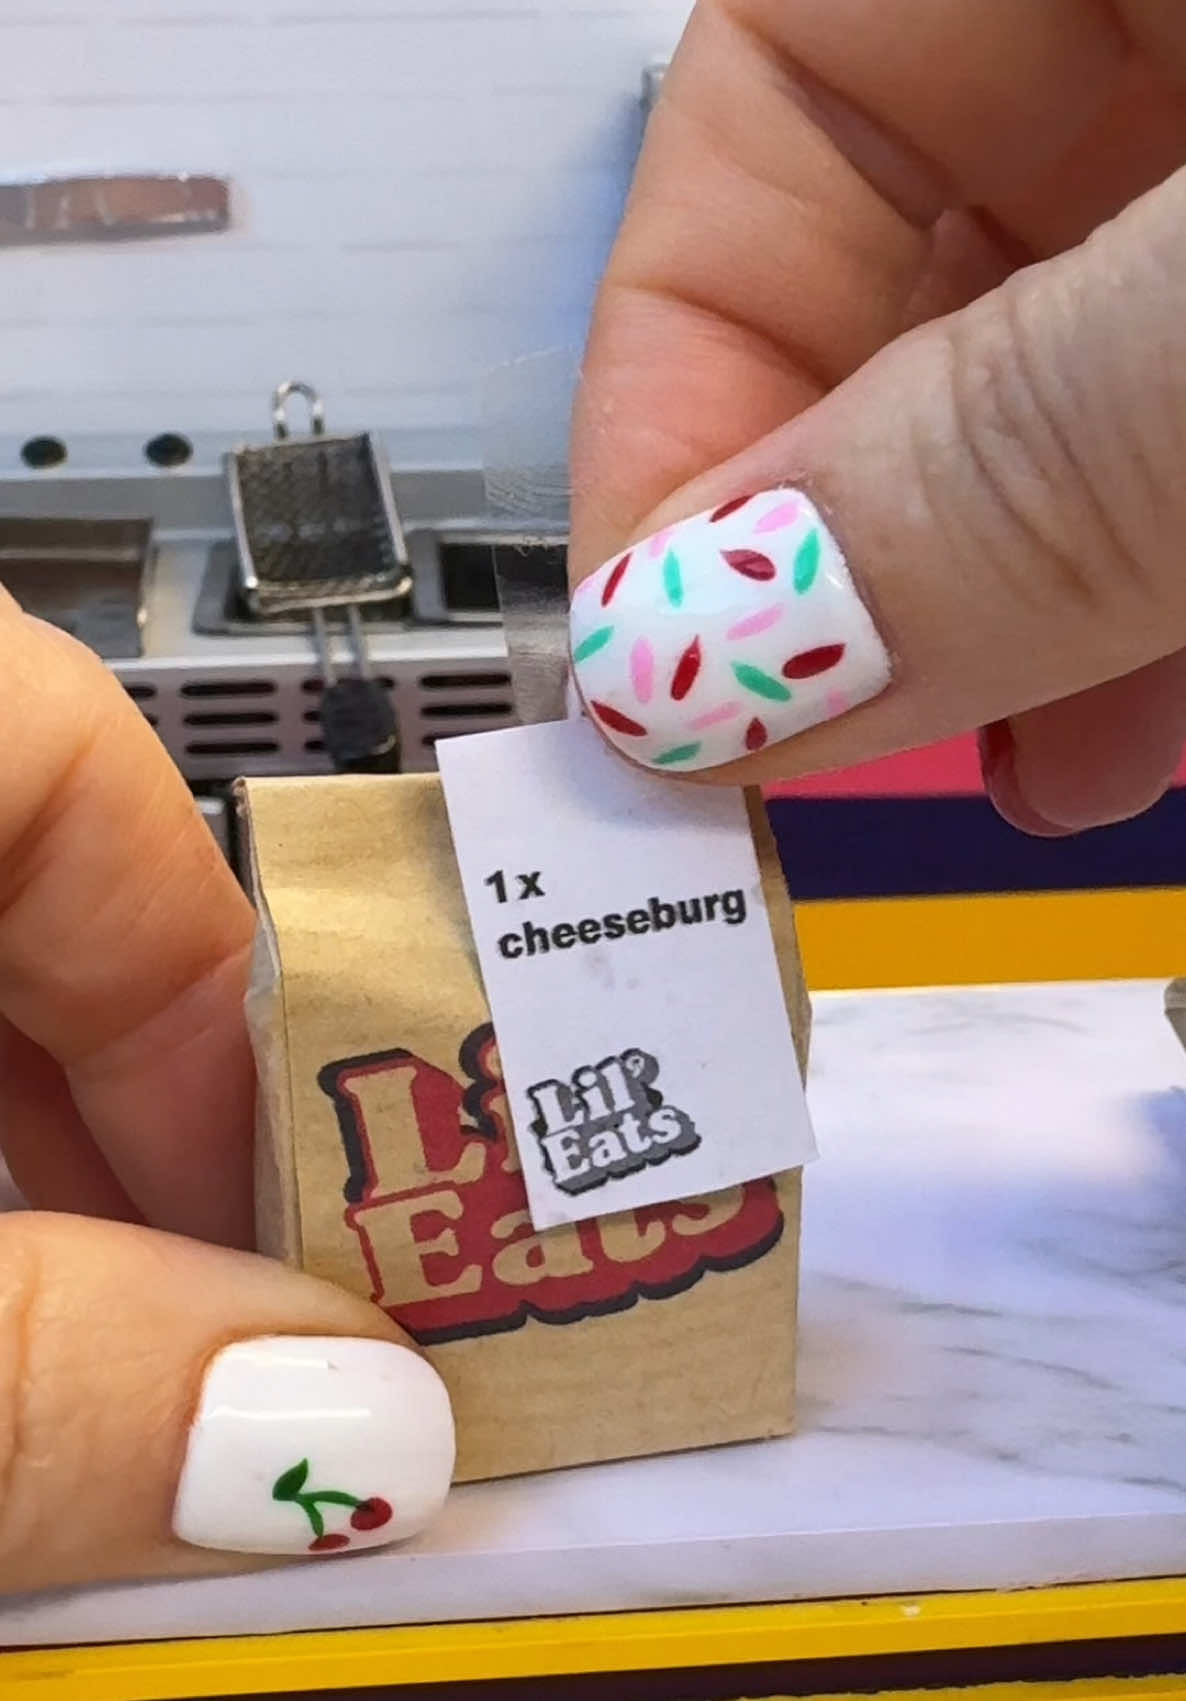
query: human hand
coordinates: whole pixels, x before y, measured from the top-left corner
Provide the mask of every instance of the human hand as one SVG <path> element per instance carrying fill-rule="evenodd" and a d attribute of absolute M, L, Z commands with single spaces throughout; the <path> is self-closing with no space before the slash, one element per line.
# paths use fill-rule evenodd
<path fill-rule="evenodd" d="M 573 428 L 573 576 L 573 628 L 576 679 L 608 738 L 637 761 L 736 784 L 838 767 L 980 727 L 986 785 L 1002 813 L 1031 832 L 1060 833 L 1131 815 L 1158 798 L 1174 773 L 1186 732 L 1186 478 L 1186 322 L 1180 304 L 1186 235 L 1186 11 L 1167 0 L 701 0 L 666 80 L 597 306 Z M 765 493 L 715 520 L 697 519 L 750 492 Z"/>
<path fill-rule="evenodd" d="M 413 1533 L 443 1502 L 453 1465 L 452 1423 L 443 1384 L 376 1306 L 238 1249 L 251 1243 L 252 1066 L 242 1010 L 254 916 L 160 743 L 106 668 L 73 641 L 26 615 L 0 590 L 0 664 L 6 683 L 6 739 L 0 751 L 0 1147 L 33 1212 L 0 1215 L 0 1591 L 131 1576 L 211 1573 L 244 1563 L 233 1555 L 348 1551 Z"/>

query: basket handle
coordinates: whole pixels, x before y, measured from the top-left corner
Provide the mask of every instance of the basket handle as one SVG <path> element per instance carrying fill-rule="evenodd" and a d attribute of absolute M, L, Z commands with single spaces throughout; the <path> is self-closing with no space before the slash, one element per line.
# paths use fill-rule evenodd
<path fill-rule="evenodd" d="M 271 407 L 274 435 L 277 440 L 284 440 L 290 437 L 287 402 L 294 393 L 303 397 L 308 405 L 310 431 L 312 435 L 322 435 L 325 431 L 325 417 L 324 406 L 319 393 L 314 386 L 300 380 L 289 380 L 279 385 L 273 393 Z"/>

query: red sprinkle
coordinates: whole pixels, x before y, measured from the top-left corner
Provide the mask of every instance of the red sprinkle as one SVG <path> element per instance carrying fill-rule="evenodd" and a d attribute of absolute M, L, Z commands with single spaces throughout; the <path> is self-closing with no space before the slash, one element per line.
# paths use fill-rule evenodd
<path fill-rule="evenodd" d="M 767 730 L 761 718 L 755 717 L 749 723 L 745 731 L 744 742 L 747 752 L 753 752 L 759 750 L 766 744 L 768 736 Z"/>
<path fill-rule="evenodd" d="M 699 673 L 702 662 L 702 655 L 698 637 L 697 636 L 681 655 L 674 671 L 671 686 L 671 695 L 674 700 L 681 701 L 688 695 Z"/>
<path fill-rule="evenodd" d="M 646 736 L 647 729 L 642 725 L 611 706 L 592 700 L 589 705 L 593 712 L 602 723 L 610 729 L 627 736 L 638 737 Z"/>
<path fill-rule="evenodd" d="M 321 1536 L 312 1541 L 309 1545 L 308 1552 L 327 1552 L 340 1550 L 350 1546 L 350 1538 L 343 1534 L 329 1533 Z"/>
<path fill-rule="evenodd" d="M 759 581 L 768 581 L 774 579 L 777 570 L 774 562 L 767 556 L 757 551 L 746 549 L 722 551 L 723 557 L 730 567 L 745 577 Z"/>
<path fill-rule="evenodd" d="M 839 663 L 845 652 L 845 644 L 839 643 L 822 646 L 797 654 L 784 663 L 781 670 L 784 677 L 791 679 L 803 679 L 813 677 L 831 669 Z"/>
<path fill-rule="evenodd" d="M 738 510 L 751 500 L 751 496 L 747 494 L 726 501 L 714 510 L 710 516 L 710 523 L 719 521 Z"/>
<path fill-rule="evenodd" d="M 632 552 L 628 552 L 620 558 L 612 570 L 602 590 L 601 601 L 603 607 L 608 606 L 618 588 L 630 562 Z"/>

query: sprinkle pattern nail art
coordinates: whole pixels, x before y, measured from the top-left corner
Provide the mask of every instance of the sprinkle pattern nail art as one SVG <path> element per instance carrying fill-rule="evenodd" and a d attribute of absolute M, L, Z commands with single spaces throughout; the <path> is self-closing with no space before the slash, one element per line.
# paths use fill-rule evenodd
<path fill-rule="evenodd" d="M 835 668 L 843 657 L 845 647 L 844 643 L 835 643 L 800 652 L 788 659 L 783 665 L 782 674 L 788 680 L 797 680 L 811 678 Z"/>
<path fill-rule="evenodd" d="M 572 604 L 572 651 L 575 677 L 588 708 L 609 738 L 635 760 L 665 770 L 713 767 L 755 752 L 870 699 L 890 682 L 890 658 L 853 583 L 841 551 L 809 498 L 800 491 L 777 489 L 740 496 L 644 540 L 591 575 Z"/>
<path fill-rule="evenodd" d="M 756 696 L 770 700 L 786 702 L 791 699 L 791 691 L 778 680 L 752 664 L 735 662 L 732 665 L 733 674 L 739 685 Z"/>
<path fill-rule="evenodd" d="M 668 550 L 663 563 L 663 584 L 668 603 L 674 608 L 681 608 L 684 599 L 683 572 L 679 558 L 673 550 Z"/>
<path fill-rule="evenodd" d="M 695 637 L 680 656 L 673 674 L 671 686 L 671 695 L 674 701 L 681 702 L 686 698 L 694 685 L 702 664 L 702 654 L 699 637 Z"/>
<path fill-rule="evenodd" d="M 574 661 L 579 662 L 586 660 L 609 642 L 613 635 L 613 627 L 607 625 L 594 631 L 587 636 L 574 652 Z"/>
<path fill-rule="evenodd" d="M 612 706 L 593 700 L 589 705 L 597 719 L 609 730 L 630 738 L 645 737 L 647 733 L 646 727 Z"/>
<path fill-rule="evenodd" d="M 629 566 L 632 554 L 628 552 L 615 563 L 607 577 L 601 592 L 600 602 L 603 607 L 608 607 L 624 576 Z"/>
<path fill-rule="evenodd" d="M 645 705 L 649 703 L 653 694 L 655 666 L 654 649 L 649 639 L 644 637 L 636 640 L 630 654 L 630 673 L 635 698 L 639 704 Z"/>
<path fill-rule="evenodd" d="M 723 558 L 732 569 L 745 577 L 761 582 L 769 582 L 777 576 L 777 568 L 773 560 L 767 555 L 751 549 L 733 549 L 722 551 Z"/>
<path fill-rule="evenodd" d="M 799 501 L 793 498 L 766 511 L 756 524 L 754 528 L 756 534 L 761 535 L 782 529 L 791 525 L 799 515 Z"/>
<path fill-rule="evenodd" d="M 734 700 L 719 705 L 694 718 L 688 723 L 691 730 L 700 732 L 734 719 L 743 712 L 741 702 Z"/>
<path fill-rule="evenodd" d="M 690 764 L 699 753 L 701 747 L 698 742 L 687 744 L 671 748 L 657 755 L 653 759 L 657 766 L 671 766 L 679 764 Z"/>
<path fill-rule="evenodd" d="M 757 635 L 767 630 L 784 616 L 785 604 L 776 603 L 736 622 L 726 630 L 725 636 L 727 640 L 736 640 Z"/>

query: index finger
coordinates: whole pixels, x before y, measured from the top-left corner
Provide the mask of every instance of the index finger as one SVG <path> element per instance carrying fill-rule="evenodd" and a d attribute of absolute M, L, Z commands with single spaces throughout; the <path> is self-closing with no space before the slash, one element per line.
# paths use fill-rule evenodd
<path fill-rule="evenodd" d="M 130 1199 L 155 1225 L 208 1238 L 246 1244 L 250 1240 L 253 1073 L 242 1008 L 254 914 L 157 737 L 105 667 L 73 640 L 25 614 L 0 590 L 0 669 L 7 685 L 0 709 L 0 1014 L 61 1064 L 80 1114 Z"/>
<path fill-rule="evenodd" d="M 644 518 L 681 486 L 790 418 L 848 375 L 914 319 L 951 308 L 999 280 L 1013 258 L 966 218 L 946 245 L 939 216 L 948 207 L 1004 208 L 1085 133 L 1120 87 L 1133 50 L 1110 8 L 1087 0 L 824 0 L 700 0 L 668 76 L 648 133 L 626 216 L 599 294 L 574 421 L 572 561 L 577 579 L 645 529 Z"/>

